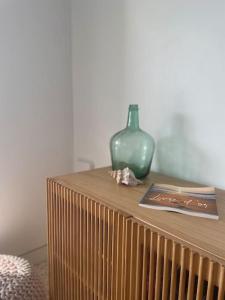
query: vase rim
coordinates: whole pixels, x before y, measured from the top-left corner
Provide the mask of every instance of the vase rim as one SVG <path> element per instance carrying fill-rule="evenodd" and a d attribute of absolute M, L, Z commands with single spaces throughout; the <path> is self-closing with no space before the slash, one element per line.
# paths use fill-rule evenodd
<path fill-rule="evenodd" d="M 139 108 L 138 109 L 138 104 L 130 104 L 129 106 L 129 110 L 138 110 Z"/>

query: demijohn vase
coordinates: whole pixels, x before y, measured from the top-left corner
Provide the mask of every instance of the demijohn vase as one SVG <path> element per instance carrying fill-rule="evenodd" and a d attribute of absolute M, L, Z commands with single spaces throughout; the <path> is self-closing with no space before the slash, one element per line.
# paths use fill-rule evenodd
<path fill-rule="evenodd" d="M 128 166 L 134 173 L 137 178 L 143 178 L 149 174 L 150 169 L 153 156 L 154 152 L 155 144 L 153 139 L 150 135 L 139 128 L 139 118 L 138 105 L 130 105 L 129 107 L 127 124 L 126 128 L 112 136 L 110 142 L 110 146 L 112 165 L 113 170 L 123 169 Z"/>

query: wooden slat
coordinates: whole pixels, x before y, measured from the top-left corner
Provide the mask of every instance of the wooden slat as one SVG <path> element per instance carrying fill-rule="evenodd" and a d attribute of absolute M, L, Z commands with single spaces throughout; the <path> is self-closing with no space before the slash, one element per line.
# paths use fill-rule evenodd
<path fill-rule="evenodd" d="M 151 232 L 150 241 L 150 262 L 149 275 L 149 279 L 148 296 L 148 300 L 152 300 L 154 296 L 154 290 L 155 268 L 155 261 L 154 244 L 154 234 L 155 233 Z"/>
<path fill-rule="evenodd" d="M 193 251 L 191 251 L 189 259 L 189 272 L 188 287 L 187 296 L 187 300 L 193 300 L 194 286 L 194 274 L 195 276 L 194 269 L 194 255 Z"/>
<path fill-rule="evenodd" d="M 67 289 L 66 287 L 69 283 L 70 285 L 70 275 L 69 268 L 70 264 L 69 245 L 69 240 L 70 242 L 69 235 L 69 206 L 68 193 L 68 189 L 66 189 L 64 188 L 63 192 L 64 200 L 64 204 L 66 208 L 65 211 L 65 241 L 66 239 L 65 260 L 66 264 L 65 265 L 65 279 L 67 283 L 65 285 L 65 299 L 71 299 L 70 293 L 71 291 L 71 289 Z"/>
<path fill-rule="evenodd" d="M 65 250 L 63 246 L 65 241 L 64 223 L 65 219 L 64 214 L 65 209 L 63 201 L 60 201 L 58 198 L 58 209 L 60 213 L 61 217 L 61 221 L 59 225 L 59 231 L 57 232 L 61 232 L 62 239 L 59 239 L 59 236 L 57 236 L 58 242 L 58 272 L 60 277 L 59 282 L 59 295 L 61 298 L 65 298 L 64 291 L 65 293 L 65 278 L 64 274 L 65 270 L 64 257 L 65 257 L 64 252 Z M 60 194 L 60 198 L 63 199 L 63 186 L 59 186 Z"/>
<path fill-rule="evenodd" d="M 215 262 L 211 261 L 209 263 L 209 269 L 208 271 L 209 277 L 208 281 L 207 296 L 206 300 L 210 300 L 212 299 L 213 291 L 213 271 L 214 263 Z"/>
<path fill-rule="evenodd" d="M 141 289 L 142 287 L 141 293 L 141 297 L 142 299 L 146 299 L 147 291 L 147 236 L 148 232 L 146 226 L 144 229 L 143 250 L 143 254 L 142 267 L 142 284 Z"/>
<path fill-rule="evenodd" d="M 80 299 L 83 299 L 82 279 L 83 273 L 83 260 L 82 253 L 83 255 L 82 248 L 82 203 L 81 196 L 80 193 L 78 197 L 79 201 L 79 243 L 78 241 L 79 247 L 79 256 L 77 257 L 80 257 L 79 262 L 79 295 Z"/>
<path fill-rule="evenodd" d="M 116 222 L 115 211 L 113 211 L 112 222 L 112 244 L 111 248 L 112 258 L 111 266 L 112 264 L 111 275 L 112 275 L 111 280 L 111 299 L 115 299 L 115 282 L 114 284 L 115 278 L 115 250 L 116 244 L 115 246 L 116 232 Z"/>
<path fill-rule="evenodd" d="M 77 293 L 76 294 L 78 300 L 80 296 L 80 262 L 79 249 L 80 249 L 79 245 L 80 241 L 79 228 L 79 207 L 78 194 L 75 194 L 76 210 L 76 235 L 77 239 L 76 244 L 76 262 L 77 268 L 76 272 L 77 278 L 77 285 L 76 289 Z"/>
<path fill-rule="evenodd" d="M 75 224 L 75 220 L 76 212 L 75 208 L 76 208 L 74 199 L 74 195 L 73 191 L 70 190 L 70 199 L 71 203 L 70 212 L 70 241 L 71 239 L 70 248 L 70 252 L 72 263 L 71 269 L 73 281 L 72 286 L 71 297 L 72 299 L 76 299 L 76 290 L 77 286 L 76 284 L 77 280 L 76 273 L 76 252 L 75 247 L 77 239 L 76 235 Z"/>
<path fill-rule="evenodd" d="M 136 273 L 135 272 L 135 262 L 136 242 L 135 244 L 136 238 L 136 234 L 135 225 L 132 221 L 131 226 L 131 240 L 130 257 L 130 266 L 129 275 L 130 279 L 129 288 L 129 299 L 134 299 L 135 291 L 134 293 L 135 283 L 134 277 Z"/>
<path fill-rule="evenodd" d="M 161 245 L 162 239 L 161 235 L 158 234 L 157 239 L 157 259 L 156 263 L 155 286 L 155 300 L 159 300 L 161 297 L 161 287 L 162 289 L 161 282 L 161 276 L 162 268 L 161 251 Z"/>
<path fill-rule="evenodd" d="M 102 290 L 102 300 L 105 300 L 106 294 L 106 282 L 107 278 L 106 273 L 107 256 L 107 246 L 106 229 L 106 225 L 107 227 L 106 220 L 106 208 L 104 205 L 103 210 L 103 242 L 102 249 L 103 247 L 102 262 L 102 278 L 103 280 L 102 285 L 103 283 Z"/>
<path fill-rule="evenodd" d="M 49 292 L 49 296 L 51 300 L 53 298 L 54 286 L 54 279 L 52 267 L 53 265 L 53 239 L 53 232 L 54 234 L 53 225 L 53 220 L 52 215 L 53 211 L 52 207 L 53 195 L 53 190 L 52 183 L 50 179 L 48 179 L 47 182 L 47 204 L 48 224 L 48 276 Z"/>
<path fill-rule="evenodd" d="M 136 257 L 135 276 L 135 300 L 138 300 L 140 298 L 139 293 L 140 281 L 139 277 L 140 278 L 139 270 L 140 264 L 140 227 L 138 224 L 137 228 L 137 232 L 136 247 Z"/>
<path fill-rule="evenodd" d="M 116 287 L 116 295 L 115 299 L 118 300 L 120 300 L 122 297 L 122 284 L 123 280 L 122 271 L 122 259 L 123 243 L 121 243 L 121 240 L 123 240 L 124 233 L 124 229 L 125 225 L 123 216 L 121 214 L 117 214 L 117 231 L 116 236 L 117 234 L 116 245 L 116 271 L 115 275 Z"/>
<path fill-rule="evenodd" d="M 181 249 L 180 270 L 180 274 L 179 287 L 179 295 L 178 299 L 185 299 L 185 281 L 186 277 L 185 262 L 185 252 L 186 250 L 183 246 Z"/>
<path fill-rule="evenodd" d="M 125 251 L 124 239 L 125 235 L 126 224 L 125 220 L 126 221 L 124 216 L 120 214 L 122 218 L 122 230 L 120 234 L 120 240 L 124 240 L 122 241 L 124 242 L 120 243 L 120 252 L 121 254 L 119 258 L 120 268 L 121 275 L 118 276 L 121 278 L 120 285 L 120 295 L 119 299 L 123 299 L 124 285 L 125 278 L 124 280 L 125 267 L 124 263 Z"/>
<path fill-rule="evenodd" d="M 170 293 L 170 300 L 174 300 L 175 299 L 176 289 L 176 276 L 177 272 L 176 265 L 176 252 L 177 246 L 175 242 L 173 242 L 172 253 L 172 265 L 171 276 Z"/>
<path fill-rule="evenodd" d="M 56 183 L 53 183 L 52 202 L 52 216 L 53 228 L 52 251 L 53 255 L 52 262 L 52 269 L 51 269 L 53 280 L 53 284 L 52 286 L 53 290 L 49 293 L 51 294 L 52 293 L 53 298 L 57 299 L 58 295 L 58 290 L 56 287 L 56 286 L 58 282 L 57 263 L 57 259 L 56 261 L 57 255 L 57 246 L 56 242 L 57 240 L 56 233 L 57 229 L 56 226 L 58 218 L 56 216 L 58 212 L 57 206 L 56 193 L 57 192 L 56 187 Z M 51 277 L 51 272 L 50 275 Z"/>
<path fill-rule="evenodd" d="M 124 274 L 124 287 L 123 300 L 125 300 L 129 299 L 130 293 L 130 264 L 131 242 L 131 234 L 130 236 L 131 230 L 131 220 L 127 219 L 129 220 L 126 220 L 125 239 L 124 238 L 125 246 L 124 263 L 125 267 Z"/>
<path fill-rule="evenodd" d="M 197 293 L 196 300 L 202 300 L 203 290 L 203 258 L 204 257 L 200 256 L 199 261 L 198 274 L 198 278 Z"/>
<path fill-rule="evenodd" d="M 221 266 L 220 268 L 219 283 L 219 287 L 218 300 L 224 300 L 225 296 L 224 294 L 225 292 L 225 270 L 224 266 Z"/>
<path fill-rule="evenodd" d="M 98 292 L 97 290 L 98 299 L 101 299 L 101 287 L 103 278 L 102 277 L 102 221 L 101 223 L 102 215 L 102 207 L 103 206 L 99 205 L 98 214 L 99 221 L 98 222 L 98 257 L 97 255 L 98 261 Z"/>
<path fill-rule="evenodd" d="M 107 283 L 106 294 L 106 300 L 109 300 L 110 298 L 110 284 L 111 278 L 110 274 L 111 268 L 111 233 L 111 222 L 112 212 L 111 210 L 107 210 L 107 245 L 107 259 L 106 266 L 107 280 L 106 285 Z"/>
<path fill-rule="evenodd" d="M 97 282 L 98 276 L 98 257 L 97 259 L 98 253 L 98 236 L 97 219 L 98 205 L 95 201 L 95 208 L 94 212 L 95 216 L 94 233 L 94 299 L 96 300 L 98 296 L 97 294 L 98 280 Z"/>
<path fill-rule="evenodd" d="M 93 201 L 91 201 L 90 216 L 91 214 L 90 219 L 91 228 L 90 231 L 90 252 L 91 250 L 90 257 L 90 289 L 91 299 L 92 299 L 94 288 L 94 215 L 94 208 L 95 206 Z"/>
<path fill-rule="evenodd" d="M 88 289 L 87 288 L 88 284 L 87 273 L 87 262 L 88 258 L 87 251 L 87 238 L 88 240 L 87 231 L 87 218 L 88 220 L 87 211 L 87 202 L 86 197 L 82 197 L 83 207 L 83 217 L 82 215 L 83 221 L 83 232 L 82 236 L 83 240 L 83 277 L 83 290 L 84 290 L 83 294 L 83 298 L 84 300 L 88 300 L 87 293 Z"/>
<path fill-rule="evenodd" d="M 63 293 L 63 288 L 64 278 L 62 277 L 63 267 L 59 264 L 63 262 L 61 261 L 60 263 L 59 258 L 60 256 L 62 260 L 63 255 L 62 250 L 61 243 L 63 239 L 62 223 L 62 219 L 63 215 L 61 207 L 61 202 L 58 197 L 62 198 L 61 191 L 61 187 L 58 185 L 56 186 L 57 192 L 56 196 L 57 194 L 56 200 L 57 198 L 56 204 L 57 208 L 56 209 L 56 213 L 58 213 L 58 223 L 55 219 L 56 225 L 55 239 L 56 243 L 56 252 L 58 256 L 56 263 L 56 268 L 57 266 L 56 273 L 58 278 L 57 279 L 56 287 L 55 287 L 57 290 L 57 294 L 58 298 L 57 299 L 63 298 L 62 291 Z M 60 236 L 61 238 L 61 239 L 59 238 Z"/>
<path fill-rule="evenodd" d="M 90 208 L 91 202 L 90 200 L 86 198 L 86 299 L 89 300 L 90 298 L 90 260 L 91 256 L 90 241 Z"/>
<path fill-rule="evenodd" d="M 169 242 L 168 239 L 165 239 L 164 246 L 164 261 L 163 278 L 162 295 L 162 300 L 166 300 L 168 299 L 168 295 L 169 291 L 168 292 L 169 280 L 169 248 L 168 250 L 169 244 L 168 246 Z"/>

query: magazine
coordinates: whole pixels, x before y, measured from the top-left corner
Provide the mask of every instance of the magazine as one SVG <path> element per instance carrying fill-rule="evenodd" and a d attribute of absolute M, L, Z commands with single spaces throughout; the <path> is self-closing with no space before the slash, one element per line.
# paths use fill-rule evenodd
<path fill-rule="evenodd" d="M 152 184 L 147 191 L 143 198 L 140 200 L 139 205 L 144 207 L 161 210 L 176 212 L 188 215 L 201 217 L 206 218 L 214 219 L 218 220 L 219 219 L 216 202 L 216 195 L 214 187 L 181 187 L 172 185 L 162 184 Z"/>

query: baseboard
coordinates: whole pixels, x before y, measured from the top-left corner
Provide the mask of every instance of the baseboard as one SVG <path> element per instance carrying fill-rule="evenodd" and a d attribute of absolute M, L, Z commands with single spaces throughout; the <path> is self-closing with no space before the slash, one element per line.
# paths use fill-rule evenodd
<path fill-rule="evenodd" d="M 38 264 L 42 262 L 47 260 L 47 246 L 46 244 L 32 250 L 21 255 L 20 256 L 26 259 L 33 264 Z"/>

